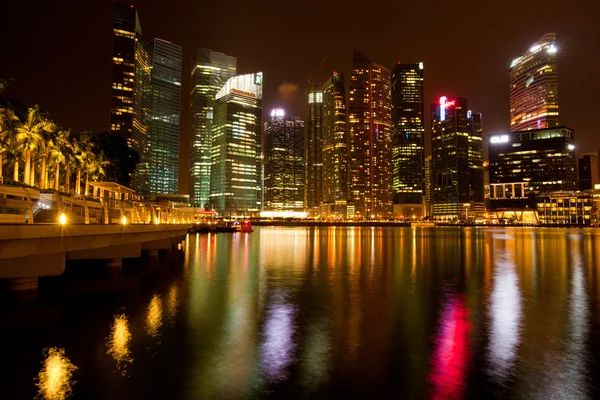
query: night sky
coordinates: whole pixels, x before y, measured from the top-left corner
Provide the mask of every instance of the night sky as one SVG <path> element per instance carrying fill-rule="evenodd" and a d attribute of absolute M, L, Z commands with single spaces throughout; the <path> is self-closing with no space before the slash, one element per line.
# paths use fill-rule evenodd
<path fill-rule="evenodd" d="M 190 72 L 197 47 L 206 47 L 238 57 L 238 73 L 265 72 L 264 116 L 273 107 L 280 106 L 306 119 L 306 83 L 310 74 L 315 76 L 322 60 L 321 78 L 336 69 L 349 75 L 353 49 L 358 49 L 374 61 L 391 69 L 396 62 L 424 61 L 427 121 L 429 106 L 440 95 L 467 97 L 469 108 L 483 113 L 484 131 L 487 135 L 508 130 L 508 70 L 511 60 L 523 52 L 545 32 L 556 32 L 559 52 L 559 99 L 561 124 L 575 128 L 579 152 L 600 150 L 600 133 L 596 121 L 600 115 L 596 99 L 600 90 L 600 31 L 597 27 L 600 4 L 599 0 L 493 1 L 361 1 L 327 2 L 315 1 L 135 0 L 146 41 L 158 37 L 182 45 L 184 49 L 181 126 L 180 190 L 186 193 L 189 138 L 191 129 L 190 102 Z M 49 1 L 9 1 L 2 6 L 0 25 L 2 48 L 0 59 L 0 78 L 13 78 L 17 81 L 5 92 L 4 97 L 17 99 L 28 105 L 38 104 L 49 111 L 55 121 L 74 130 L 107 131 L 109 126 L 111 74 L 113 1 L 107 0 Z M 426 145 L 429 153 L 430 136 L 427 128 Z"/>

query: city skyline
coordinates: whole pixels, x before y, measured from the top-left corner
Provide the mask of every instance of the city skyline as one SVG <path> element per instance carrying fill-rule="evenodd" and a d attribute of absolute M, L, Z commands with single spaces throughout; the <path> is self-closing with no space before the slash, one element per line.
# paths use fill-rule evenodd
<path fill-rule="evenodd" d="M 476 38 L 476 43 L 485 44 L 472 54 L 468 64 L 463 62 L 453 65 L 447 57 L 447 47 L 428 40 L 415 38 L 393 46 L 379 44 L 369 35 L 361 39 L 351 33 L 345 33 L 343 39 L 336 39 L 340 46 L 336 48 L 333 44 L 311 43 L 313 49 L 302 48 L 303 61 L 294 64 L 293 68 L 280 68 L 272 47 L 266 52 L 259 46 L 243 46 L 252 38 L 242 38 L 236 43 L 230 33 L 218 39 L 206 35 L 183 35 L 181 24 L 165 24 L 172 11 L 140 0 L 137 4 L 147 37 L 163 37 L 184 47 L 184 70 L 188 68 L 191 53 L 198 47 L 207 47 L 236 56 L 240 61 L 240 72 L 262 69 L 267 77 L 265 92 L 265 110 L 275 106 L 283 106 L 295 115 L 303 116 L 303 91 L 308 73 L 314 74 L 322 58 L 327 56 L 321 71 L 326 72 L 334 69 L 347 74 L 350 68 L 348 55 L 355 46 L 389 68 L 397 61 L 423 60 L 427 70 L 426 102 L 431 103 L 434 97 L 443 93 L 466 96 L 484 114 L 486 134 L 508 132 L 508 99 L 506 70 L 515 56 L 520 54 L 546 32 L 557 31 L 561 84 L 561 123 L 574 128 L 577 133 L 578 145 L 600 147 L 593 139 L 591 94 L 597 82 L 591 82 L 592 88 L 580 97 L 573 93 L 582 87 L 586 69 L 591 62 L 583 62 L 582 51 L 590 39 L 584 36 L 579 25 L 558 18 L 558 13 L 544 23 L 514 16 L 516 29 L 502 28 L 492 36 L 481 25 L 488 17 L 485 13 L 476 26 L 479 38 L 472 34 L 462 35 L 466 40 Z M 110 96 L 106 85 L 110 78 L 110 57 L 105 56 L 111 51 L 110 39 L 111 29 L 107 22 L 111 20 L 112 4 L 98 6 L 98 17 L 89 20 L 95 33 L 64 41 L 65 49 L 56 48 L 56 61 L 41 48 L 44 70 L 57 76 L 56 82 L 61 85 L 60 94 L 51 93 L 36 83 L 37 77 L 29 78 L 28 69 L 32 59 L 9 43 L 9 47 L 15 54 L 0 70 L 2 76 L 13 77 L 18 81 L 5 93 L 8 98 L 16 98 L 25 103 L 39 103 L 45 106 L 61 124 L 70 125 L 76 130 L 105 131 L 109 125 L 106 111 Z M 87 74 L 58 61 L 67 50 L 83 39 L 92 46 L 80 47 L 80 57 L 89 67 Z M 77 10 L 64 10 L 60 4 L 52 7 L 42 6 L 45 15 L 55 15 L 59 19 L 66 17 L 77 23 Z M 182 143 L 187 143 L 191 129 L 189 111 L 182 106 Z M 189 76 L 184 72 L 182 92 L 183 101 L 189 94 Z M 559 14 L 565 16 L 581 13 L 581 18 L 587 18 L 583 11 L 568 8 Z M 289 97 L 285 89 L 284 81 L 300 86 Z M 180 171 L 188 171 L 187 156 L 183 150 Z M 251 36 L 258 38 L 273 30 L 269 27 Z M 187 191 L 186 179 L 181 179 L 179 191 Z M 426 27 L 435 32 L 437 28 L 429 21 Z M 427 126 L 425 142 L 428 148 L 429 130 Z M 86 83 L 86 90 L 81 93 L 81 83 Z M 194 15 L 194 7 L 189 7 L 189 14 Z M 182 11 L 174 11 L 184 20 Z M 103 87 L 91 79 L 102 81 Z M 465 31 L 458 27 L 457 35 Z M 184 11 L 186 2 L 179 4 Z M 23 32 L 27 37 L 32 32 Z M 66 75 L 71 80 L 64 82 Z"/>

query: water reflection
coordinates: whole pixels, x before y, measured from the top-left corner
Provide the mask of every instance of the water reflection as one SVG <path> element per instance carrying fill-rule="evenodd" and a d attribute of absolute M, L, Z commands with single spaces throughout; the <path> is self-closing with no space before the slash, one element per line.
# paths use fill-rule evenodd
<path fill-rule="evenodd" d="M 167 300 L 167 316 L 170 323 L 175 322 L 175 318 L 177 313 L 177 309 L 179 304 L 179 289 L 176 283 L 172 283 L 169 289 Z"/>
<path fill-rule="evenodd" d="M 126 376 L 126 369 L 127 365 L 133 362 L 130 346 L 132 336 L 130 332 L 128 318 L 123 312 L 114 316 L 114 320 L 111 326 L 111 331 L 106 343 L 107 349 L 107 354 L 111 355 L 117 365 L 117 369 L 121 370 L 122 375 Z"/>
<path fill-rule="evenodd" d="M 287 369 L 292 363 L 294 359 L 295 344 L 293 338 L 295 328 L 293 319 L 295 312 L 292 306 L 287 303 L 283 294 L 275 293 L 268 307 L 264 331 L 264 341 L 262 345 L 261 359 L 264 372 L 268 379 L 273 380 L 283 380 L 287 378 Z"/>
<path fill-rule="evenodd" d="M 160 329 L 162 325 L 162 314 L 163 310 L 162 301 L 156 293 L 151 299 L 147 309 L 146 322 L 146 333 L 153 338 L 159 337 L 160 333 Z"/>
<path fill-rule="evenodd" d="M 38 375 L 36 385 L 38 388 L 38 398 L 49 400 L 62 400 L 71 396 L 72 392 L 72 386 L 75 382 L 73 378 L 73 372 L 78 368 L 71 363 L 69 359 L 65 354 L 65 350 L 61 348 L 51 348 L 46 351 L 42 367 Z"/>
<path fill-rule="evenodd" d="M 438 323 L 438 329 L 434 339 L 434 346 L 432 358 L 432 370 L 430 377 L 432 397 L 436 399 L 457 399 L 462 398 L 465 388 L 467 375 L 466 370 L 469 360 L 469 339 L 470 323 L 468 319 L 468 313 L 463 299 L 456 294 L 447 295 Z"/>
<path fill-rule="evenodd" d="M 505 253 L 500 253 L 495 270 L 490 301 L 490 342 L 488 347 L 490 363 L 489 372 L 500 381 L 505 380 L 513 367 L 516 357 L 521 334 L 522 304 L 521 294 L 519 288 L 519 281 L 516 273 L 513 254 L 511 249 L 505 249 Z"/>

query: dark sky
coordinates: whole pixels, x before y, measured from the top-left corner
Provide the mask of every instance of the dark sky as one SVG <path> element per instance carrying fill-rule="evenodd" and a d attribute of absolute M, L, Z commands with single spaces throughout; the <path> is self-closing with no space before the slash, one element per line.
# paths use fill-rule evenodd
<path fill-rule="evenodd" d="M 263 70 L 265 84 L 264 113 L 276 106 L 282 106 L 304 118 L 306 114 L 306 83 L 309 74 L 315 75 L 323 57 L 322 75 L 334 69 L 349 73 L 353 49 L 358 49 L 376 62 L 392 68 L 397 61 L 424 61 L 426 102 L 431 103 L 440 95 L 467 97 L 470 109 L 483 112 L 485 134 L 499 133 L 508 130 L 508 68 L 511 60 L 523 52 L 545 32 L 557 32 L 559 53 L 559 91 L 561 124 L 575 128 L 579 152 L 600 150 L 599 108 L 597 98 L 600 91 L 600 31 L 597 27 L 600 4 L 599 0 L 414 1 L 333 1 L 139 0 L 131 2 L 137 6 L 145 38 L 159 37 L 184 46 L 181 128 L 180 190 L 187 193 L 187 161 L 191 127 L 189 106 L 191 64 L 197 47 L 211 48 L 237 57 L 239 74 Z M 113 1 L 108 0 L 46 1 L 14 1 L 3 5 L 0 20 L 2 51 L 0 58 L 0 78 L 16 78 L 16 83 L 5 93 L 5 97 L 16 98 L 28 105 L 39 103 L 59 124 L 76 130 L 108 131 L 110 99 Z M 429 150 L 429 131 L 426 141 Z"/>

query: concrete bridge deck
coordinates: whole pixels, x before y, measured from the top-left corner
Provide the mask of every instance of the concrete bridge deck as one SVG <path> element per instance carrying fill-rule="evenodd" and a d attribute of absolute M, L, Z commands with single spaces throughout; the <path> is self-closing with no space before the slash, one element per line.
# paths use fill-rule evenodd
<path fill-rule="evenodd" d="M 108 267 L 120 269 L 123 258 L 139 258 L 144 249 L 155 254 L 160 250 L 170 250 L 182 242 L 192 224 L 160 224 L 102 225 L 16 224 L 14 225 L 0 225 L 0 279 L 8 279 L 10 290 L 28 290 L 37 288 L 38 276 L 58 276 L 64 272 L 66 260 L 97 259 L 107 260 Z"/>

